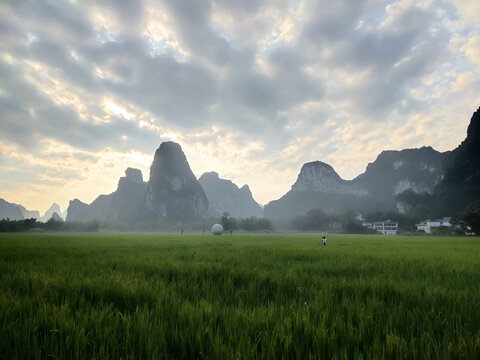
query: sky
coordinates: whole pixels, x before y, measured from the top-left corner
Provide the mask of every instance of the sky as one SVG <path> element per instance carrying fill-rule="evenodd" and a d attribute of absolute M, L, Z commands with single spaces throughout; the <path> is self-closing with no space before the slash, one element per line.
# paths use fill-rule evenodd
<path fill-rule="evenodd" d="M 362 173 L 381 151 L 430 146 L 439 151 L 453 150 L 464 138 L 471 115 L 480 105 L 480 0 L 407 0 L 391 1 L 369 0 L 171 0 L 153 1 L 114 0 L 94 1 L 2 0 L 0 6 L 0 198 L 43 212 L 55 201 L 64 211 L 74 197 L 90 204 L 98 195 L 112 193 L 127 167 L 140 168 L 146 181 L 154 153 L 162 141 L 173 140 L 181 145 L 197 179 L 205 171 L 215 171 L 240 186 L 248 184 L 256 200 L 263 205 L 284 195 L 295 181 L 303 163 L 318 160 L 330 163 L 343 179 L 351 179 Z"/>

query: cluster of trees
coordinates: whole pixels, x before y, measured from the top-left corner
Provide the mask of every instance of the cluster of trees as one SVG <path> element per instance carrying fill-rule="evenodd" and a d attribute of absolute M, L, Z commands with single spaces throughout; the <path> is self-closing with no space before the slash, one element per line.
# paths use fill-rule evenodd
<path fill-rule="evenodd" d="M 470 230 L 477 235 L 480 235 L 480 205 L 473 207 L 468 210 L 461 216 L 460 220 L 469 226 Z"/>
<path fill-rule="evenodd" d="M 273 231 L 273 226 L 270 220 L 265 218 L 258 218 L 254 216 L 246 218 L 238 218 L 231 217 L 230 212 L 224 212 L 220 220 L 220 223 L 223 227 L 225 231 L 243 230 L 246 231 Z"/>
<path fill-rule="evenodd" d="M 374 233 L 374 231 L 362 225 L 362 224 L 356 217 L 354 211 L 347 211 L 341 214 L 326 214 L 322 209 L 312 209 L 304 215 L 295 217 L 292 222 L 292 225 L 295 230 L 302 231 L 321 231 L 355 233 Z"/>
<path fill-rule="evenodd" d="M 29 218 L 31 219 L 17 220 L 4 219 L 0 220 L 0 232 L 12 232 L 35 231 L 80 231 L 93 232 L 98 231 L 100 224 L 98 221 L 81 222 L 66 222 L 52 218 L 45 223 L 39 222 L 33 218 Z"/>
<path fill-rule="evenodd" d="M 320 209 L 312 209 L 304 215 L 295 217 L 291 224 L 296 231 L 321 231 L 353 233 L 375 233 L 375 231 L 364 226 L 356 217 L 354 211 L 347 211 L 341 214 L 327 214 Z M 96 220 L 85 222 L 66 222 L 53 218 L 44 223 L 32 218 L 23 220 L 12 220 L 6 219 L 0 220 L 0 232 L 43 231 L 77 231 L 96 232 L 100 227 L 120 230 L 132 230 L 131 227 L 119 229 L 117 225 L 102 223 Z M 437 235 L 450 235 L 470 233 L 480 234 L 480 205 L 470 209 L 461 216 L 451 220 L 452 228 L 440 227 L 432 231 Z M 274 227 L 269 219 L 253 217 L 243 218 L 234 218 L 226 211 L 221 217 L 220 222 L 225 231 L 243 230 L 248 231 L 273 231 Z M 416 224 L 428 217 L 419 213 L 406 215 L 395 212 L 383 212 L 377 211 L 365 215 L 365 220 L 369 222 L 389 219 L 398 223 L 400 232 L 416 232 Z M 204 222 L 188 224 L 169 224 L 169 229 L 204 229 Z M 156 230 L 165 230 L 167 225 L 157 222 L 155 227 L 151 226 L 146 228 Z M 141 225 L 133 230 L 145 230 L 145 223 Z"/>
<path fill-rule="evenodd" d="M 417 194 L 410 190 L 408 190 L 396 196 L 396 200 L 401 202 L 407 205 L 408 215 L 401 214 L 393 212 L 389 213 L 389 218 L 399 222 L 399 226 L 407 228 L 407 230 L 414 230 L 415 224 L 426 219 L 440 217 L 450 211 L 447 205 L 452 205 L 453 215 L 458 214 L 452 218 L 454 229 L 448 228 L 440 229 L 436 229 L 435 232 L 443 234 L 451 233 L 462 234 L 470 231 L 480 236 L 480 202 L 463 211 L 457 211 L 467 202 L 465 199 L 457 198 L 452 195 L 448 195 L 456 200 L 456 205 L 450 202 L 440 201 L 430 194 Z M 447 192 L 447 189 L 442 191 Z"/>
<path fill-rule="evenodd" d="M 31 219 L 20 220 L 16 220 L 4 219 L 0 220 L 0 232 L 14 232 L 27 231 L 32 229 L 38 226 L 37 220 L 33 218 Z"/>
<path fill-rule="evenodd" d="M 298 231 L 322 231 L 352 233 L 360 234 L 369 233 L 375 233 L 375 230 L 365 227 L 356 217 L 354 211 L 347 211 L 341 214 L 327 214 L 320 209 L 312 209 L 304 215 L 295 217 L 292 222 L 292 227 Z M 453 227 L 438 227 L 431 232 L 436 235 L 461 235 L 467 233 L 473 233 L 480 235 L 480 206 L 469 210 L 460 217 L 452 218 L 451 223 Z M 403 214 L 396 212 L 385 212 L 377 211 L 365 214 L 365 221 L 370 222 L 386 220 L 390 220 L 398 223 L 399 227 L 399 231 L 406 233 L 417 231 L 416 225 L 429 217 L 421 213 L 407 214 Z"/>
<path fill-rule="evenodd" d="M 423 193 L 419 194 L 414 192 L 411 190 L 406 190 L 396 196 L 396 201 L 405 205 L 410 218 L 414 219 L 418 219 L 421 221 L 433 216 L 431 215 L 435 212 L 432 209 L 433 196 L 428 193 Z"/>
<path fill-rule="evenodd" d="M 295 217 L 292 222 L 293 228 L 300 231 L 325 231 L 335 229 L 339 229 L 340 225 L 339 221 L 338 216 L 329 214 L 328 215 L 320 209 L 313 209 L 306 213 L 306 215 L 300 216 Z"/>

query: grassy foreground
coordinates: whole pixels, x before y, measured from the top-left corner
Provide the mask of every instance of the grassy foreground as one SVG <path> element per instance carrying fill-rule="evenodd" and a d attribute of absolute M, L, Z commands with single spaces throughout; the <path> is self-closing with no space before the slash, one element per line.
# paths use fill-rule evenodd
<path fill-rule="evenodd" d="M 459 358 L 480 359 L 480 238 L 394 237 L 331 235 L 325 248 L 317 235 L 241 235 L 214 237 L 210 235 L 107 234 L 0 234 L 0 358 L 169 359 L 300 359 Z"/>

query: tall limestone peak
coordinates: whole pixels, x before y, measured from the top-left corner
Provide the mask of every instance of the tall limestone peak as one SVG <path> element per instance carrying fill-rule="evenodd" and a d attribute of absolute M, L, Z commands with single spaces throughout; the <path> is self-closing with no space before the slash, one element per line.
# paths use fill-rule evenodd
<path fill-rule="evenodd" d="M 132 182 L 137 183 L 143 183 L 143 178 L 141 170 L 134 168 L 130 168 L 130 167 L 125 170 L 125 178 Z"/>
<path fill-rule="evenodd" d="M 143 176 L 141 170 L 129 167 L 125 171 L 125 175 L 124 177 L 120 177 L 117 188 L 117 192 L 122 191 L 124 187 L 128 187 L 133 185 L 131 184 L 145 184 L 143 180 Z"/>
<path fill-rule="evenodd" d="M 261 217 L 263 213 L 263 209 L 261 207 L 254 199 L 248 185 L 238 188 L 238 186 L 230 180 L 220 178 L 217 172 L 205 172 L 199 179 L 199 181 L 206 193 L 210 207 L 210 213 L 217 215 L 221 214 L 224 212 L 229 212 L 231 216 L 244 218 L 254 216 Z"/>
<path fill-rule="evenodd" d="M 292 190 L 297 191 L 306 191 L 310 190 L 315 191 L 327 191 L 338 186 L 343 181 L 340 177 L 330 165 L 320 161 L 315 161 L 313 162 L 305 163 L 302 167 L 300 172 L 296 181 L 292 186 Z"/>
<path fill-rule="evenodd" d="M 143 178 L 141 170 L 128 167 L 125 171 L 125 177 L 121 177 L 119 180 L 117 190 L 112 195 L 112 201 L 110 211 L 108 218 L 109 221 L 127 223 L 137 220 L 139 212 L 144 202 L 147 185 L 143 180 Z"/>
<path fill-rule="evenodd" d="M 467 130 L 467 140 L 471 142 L 475 141 L 479 141 L 480 137 L 480 106 L 474 113 L 471 118 L 470 123 Z"/>
<path fill-rule="evenodd" d="M 172 141 L 168 141 L 162 143 L 155 153 L 154 159 L 150 169 L 150 182 L 155 181 L 159 179 L 166 178 L 172 179 L 177 178 L 181 178 L 185 180 L 191 180 L 196 179 L 192 171 L 191 170 L 185 155 L 180 145 Z M 171 184 L 176 189 L 178 185 Z"/>
<path fill-rule="evenodd" d="M 88 215 L 88 207 L 89 205 L 83 202 L 76 198 L 77 199 L 70 200 L 67 212 L 67 216 L 66 220 L 70 222 L 73 221 L 87 221 Z"/>
<path fill-rule="evenodd" d="M 250 196 L 253 196 L 249 187 L 246 183 L 245 185 L 244 185 L 240 188 L 239 189 L 240 192 L 246 194 Z"/>
<path fill-rule="evenodd" d="M 61 213 L 59 205 L 55 203 L 53 203 L 50 207 L 39 220 L 42 222 L 46 222 L 52 217 L 53 213 L 57 213 L 57 215 Z"/>
<path fill-rule="evenodd" d="M 321 161 L 315 161 L 313 162 L 305 163 L 302 167 L 296 181 L 292 186 L 292 191 L 309 191 L 324 192 L 342 194 L 350 194 L 363 195 L 365 192 L 356 187 L 348 181 L 343 180 L 333 168 L 332 166 Z"/>
<path fill-rule="evenodd" d="M 218 181 L 220 178 L 218 173 L 214 171 L 209 171 L 211 172 L 206 172 L 202 174 L 198 180 L 203 184 L 203 182 Z M 231 182 L 230 180 L 226 180 L 226 181 L 230 181 Z"/>
<path fill-rule="evenodd" d="M 445 162 L 446 166 L 445 176 L 435 189 L 434 200 L 434 210 L 438 216 L 446 216 L 459 215 L 472 206 L 480 206 L 480 107 L 472 116 L 468 127 L 466 139 L 454 150 L 449 155 Z"/>
<path fill-rule="evenodd" d="M 182 220 L 183 219 L 202 218 L 206 216 L 208 209 L 208 201 L 205 192 L 191 170 L 185 155 L 182 150 L 180 145 L 174 142 L 169 141 L 162 143 L 155 153 L 154 159 L 150 169 L 150 179 L 148 183 L 145 198 L 145 206 L 148 214 L 156 218 L 162 218 Z"/>
<path fill-rule="evenodd" d="M 289 192 L 277 200 L 271 201 L 264 209 L 264 216 L 271 219 L 288 219 L 300 215 L 317 208 L 329 213 L 336 213 L 344 211 L 347 209 L 357 210 L 362 208 L 368 201 L 367 192 L 351 181 L 343 180 L 330 165 L 320 161 L 315 161 L 303 164 L 296 181 Z"/>

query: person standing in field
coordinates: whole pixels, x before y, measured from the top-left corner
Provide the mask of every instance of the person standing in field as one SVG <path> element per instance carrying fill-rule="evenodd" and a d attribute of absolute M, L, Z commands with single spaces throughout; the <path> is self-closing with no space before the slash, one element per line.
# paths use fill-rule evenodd
<path fill-rule="evenodd" d="M 327 243 L 327 239 L 326 236 L 323 236 L 322 238 L 323 244 L 325 247 Z"/>

